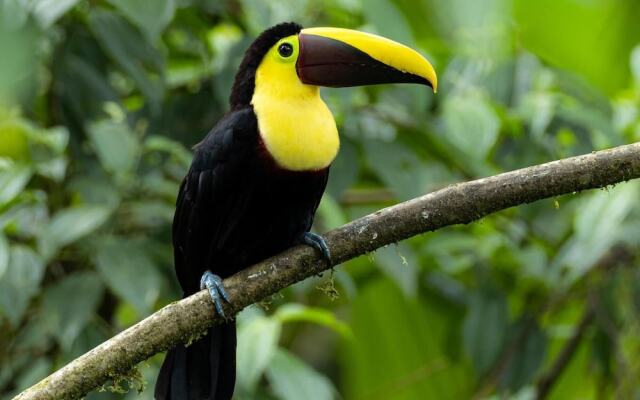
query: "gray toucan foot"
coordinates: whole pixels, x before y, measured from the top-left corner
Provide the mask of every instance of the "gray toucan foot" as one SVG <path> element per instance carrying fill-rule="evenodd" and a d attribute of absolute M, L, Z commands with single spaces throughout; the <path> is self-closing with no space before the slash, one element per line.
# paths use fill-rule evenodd
<path fill-rule="evenodd" d="M 217 312 L 221 316 L 225 319 L 227 319 L 222 306 L 222 302 L 223 300 L 230 304 L 229 298 L 224 288 L 222 280 L 220 277 L 214 274 L 207 270 L 201 277 L 200 286 L 201 290 L 207 289 L 208 290 Z"/>
<path fill-rule="evenodd" d="M 320 235 L 310 232 L 304 232 L 302 239 L 302 243 L 310 246 L 320 251 L 325 259 L 329 262 L 331 262 L 331 255 L 330 250 L 324 238 Z"/>

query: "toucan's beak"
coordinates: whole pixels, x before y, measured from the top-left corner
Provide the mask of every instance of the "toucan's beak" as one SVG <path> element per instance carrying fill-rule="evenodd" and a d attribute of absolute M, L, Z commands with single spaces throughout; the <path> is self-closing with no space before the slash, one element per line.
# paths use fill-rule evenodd
<path fill-rule="evenodd" d="M 388 83 L 416 83 L 428 85 L 437 91 L 437 77 L 434 69 L 427 59 L 411 48 L 380 36 L 347 29 L 333 28 L 309 28 L 302 30 L 299 36 L 299 44 L 300 48 L 296 66 L 298 75 L 301 81 L 306 84 L 334 87 L 344 87 Z"/>

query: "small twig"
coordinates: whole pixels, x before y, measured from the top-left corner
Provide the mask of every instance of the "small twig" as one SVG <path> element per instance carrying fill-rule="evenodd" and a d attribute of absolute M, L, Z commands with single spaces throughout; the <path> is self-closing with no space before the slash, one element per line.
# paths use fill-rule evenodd
<path fill-rule="evenodd" d="M 549 371 L 540 378 L 536 386 L 537 391 L 536 396 L 536 400 L 541 400 L 546 398 L 555 383 L 561 375 L 565 368 L 572 359 L 584 335 L 594 319 L 594 311 L 592 305 L 588 305 L 573 335 L 562 349 Z"/>
<path fill-rule="evenodd" d="M 472 397 L 474 399 L 483 399 L 487 397 L 495 387 L 505 370 L 521 350 L 524 343 L 533 329 L 537 326 L 535 317 L 531 315 L 527 315 L 522 326 L 517 333 L 506 345 L 504 349 L 487 374 Z"/>
<path fill-rule="evenodd" d="M 537 384 L 537 399 L 544 399 L 548 394 L 572 358 L 586 330 L 595 319 L 601 306 L 598 300 L 591 297 L 583 316 L 571 339 L 566 344 L 548 372 L 541 376 Z M 633 254 L 627 247 L 618 245 L 613 247 L 601 258 L 596 266 L 595 271 L 603 271 L 608 274 L 613 267 L 628 265 L 633 259 Z M 611 341 L 616 339 L 615 328 L 605 329 L 610 336 Z M 604 318 L 607 313 L 602 313 Z"/>

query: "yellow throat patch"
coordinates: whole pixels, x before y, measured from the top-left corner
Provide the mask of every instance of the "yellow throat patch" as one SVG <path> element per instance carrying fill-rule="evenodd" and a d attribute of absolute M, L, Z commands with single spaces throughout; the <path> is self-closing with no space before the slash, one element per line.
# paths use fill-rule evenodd
<path fill-rule="evenodd" d="M 281 40 L 266 54 L 257 70 L 255 80 L 255 88 L 251 103 L 257 116 L 259 131 L 266 148 L 279 166 L 288 170 L 297 171 L 318 170 L 328 167 L 339 151 L 339 140 L 337 128 L 332 113 L 321 98 L 318 86 L 304 85 L 298 78 L 295 67 L 299 49 L 298 36 L 294 35 Z M 293 45 L 293 54 L 285 59 L 276 51 L 283 41 Z"/>

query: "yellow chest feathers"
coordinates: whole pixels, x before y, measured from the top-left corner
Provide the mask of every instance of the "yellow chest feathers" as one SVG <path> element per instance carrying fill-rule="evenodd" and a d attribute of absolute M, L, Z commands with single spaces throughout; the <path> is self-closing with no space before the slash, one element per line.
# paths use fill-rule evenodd
<path fill-rule="evenodd" d="M 321 98 L 318 87 L 301 84 L 294 70 L 277 65 L 278 60 L 265 60 L 260 66 L 256 73 L 254 94 L 252 98 L 252 104 L 257 117 L 260 134 L 267 150 L 279 166 L 288 170 L 296 171 L 317 170 L 325 168 L 334 160 L 339 148 L 339 139 L 335 121 L 331 112 Z"/>

